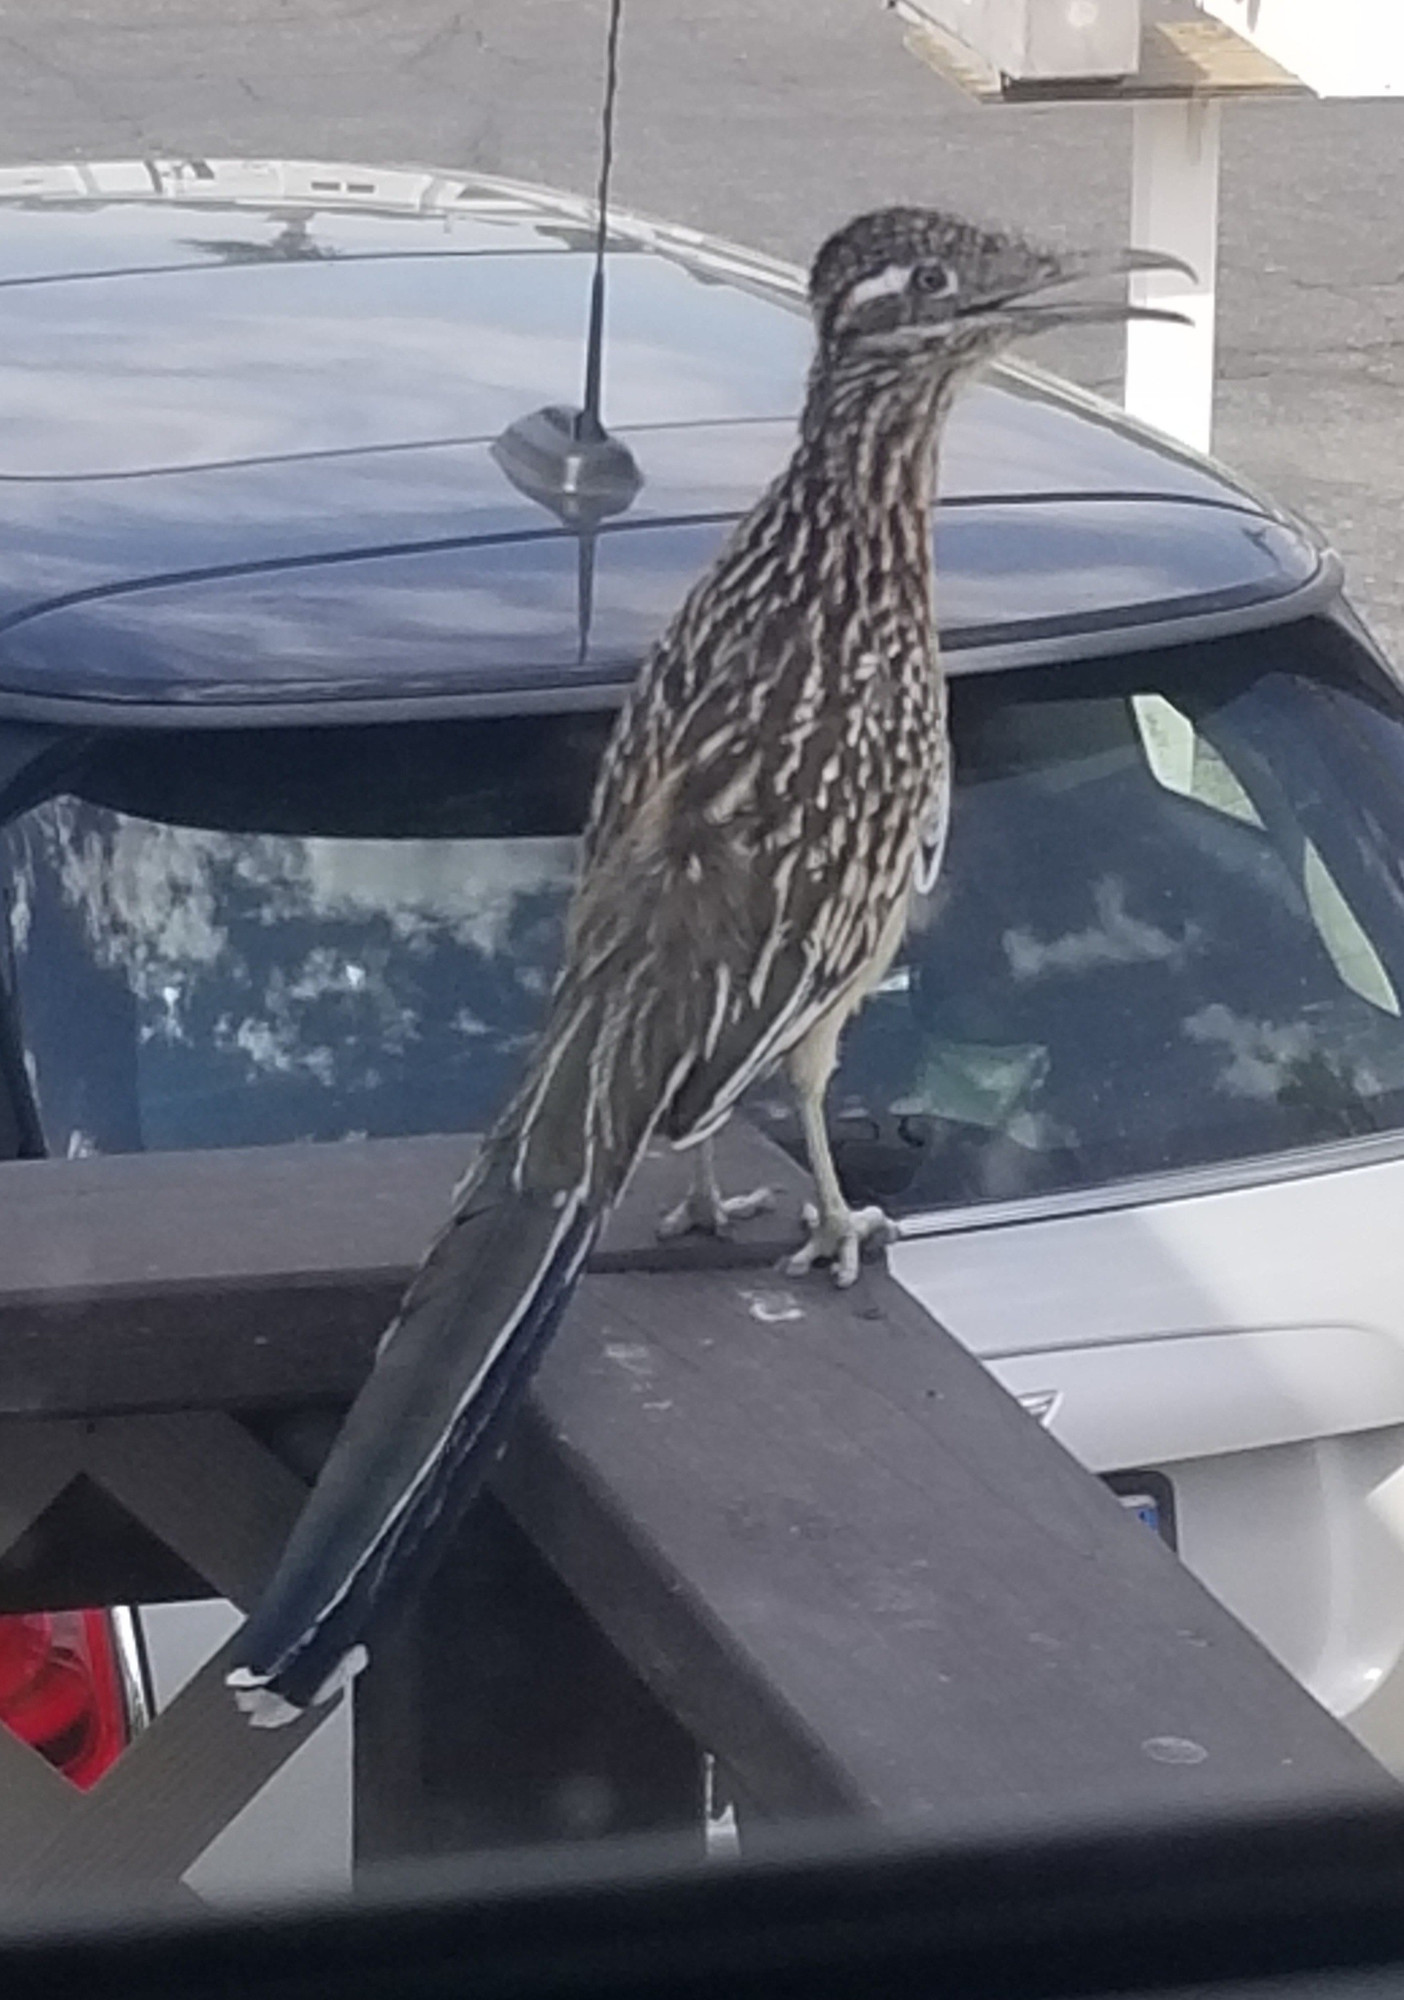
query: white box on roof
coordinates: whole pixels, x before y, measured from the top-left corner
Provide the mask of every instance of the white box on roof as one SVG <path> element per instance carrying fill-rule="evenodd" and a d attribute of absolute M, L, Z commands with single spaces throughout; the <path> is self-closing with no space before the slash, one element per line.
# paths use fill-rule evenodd
<path fill-rule="evenodd" d="M 1126 76 L 1137 69 L 1141 44 L 1141 0 L 921 0 L 910 12 L 955 37 L 998 72 L 1015 80 Z"/>

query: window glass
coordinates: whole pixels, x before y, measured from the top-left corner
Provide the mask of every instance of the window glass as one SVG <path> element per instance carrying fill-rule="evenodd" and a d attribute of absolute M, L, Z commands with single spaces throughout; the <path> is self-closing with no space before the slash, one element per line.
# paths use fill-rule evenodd
<path fill-rule="evenodd" d="M 1380 814 L 1380 759 L 1404 760 L 1404 726 L 1390 695 L 1340 671 L 1340 644 L 1310 625 L 1232 644 L 955 682 L 958 785 L 945 877 L 881 988 L 849 1030 L 828 1109 L 849 1196 L 910 1214 L 1289 1150 L 1404 1126 L 1404 911 Z M 268 1143 L 482 1127 L 504 1099 L 539 1021 L 555 965 L 591 772 L 607 722 L 600 717 L 287 735 L 273 757 L 259 737 L 191 745 L 177 778 L 139 742 L 94 753 L 77 786 L 31 810 L 8 831 L 18 1002 L 49 1147 L 56 1152 Z M 779 1078 L 756 1088 L 748 1109 L 799 1156 L 803 1148 L 788 1090 Z"/>

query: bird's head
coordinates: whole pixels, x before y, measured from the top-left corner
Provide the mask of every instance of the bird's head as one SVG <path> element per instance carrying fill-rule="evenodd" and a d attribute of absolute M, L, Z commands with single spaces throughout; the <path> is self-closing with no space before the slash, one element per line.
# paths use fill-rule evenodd
<path fill-rule="evenodd" d="M 1194 278 L 1191 268 L 1175 257 L 1138 249 L 1108 254 L 1052 251 L 929 208 L 895 207 L 858 216 L 828 238 L 815 257 L 808 290 L 822 352 L 925 357 L 971 366 L 1018 337 L 1059 325 L 1137 319 L 1182 321 L 1185 316 L 1167 308 L 1133 306 L 1125 299 L 1050 298 L 1048 294 L 1077 283 L 1140 270 L 1174 270 Z"/>

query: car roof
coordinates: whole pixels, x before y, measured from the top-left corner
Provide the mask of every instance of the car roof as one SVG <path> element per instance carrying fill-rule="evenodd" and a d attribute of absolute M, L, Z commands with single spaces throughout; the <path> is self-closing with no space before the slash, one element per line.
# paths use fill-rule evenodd
<path fill-rule="evenodd" d="M 578 400 L 594 242 L 590 203 L 502 179 L 282 162 L 168 161 L 0 170 L 0 716 L 184 724 L 572 706 L 615 700 L 674 607 L 790 448 L 810 347 L 801 276 L 789 267 L 702 235 L 621 213 L 610 218 L 604 413 L 643 474 L 633 503 L 582 535 L 506 478 L 493 445 L 515 420 Z M 1224 470 L 1035 369 L 1003 365 L 962 398 L 947 430 L 938 514 L 939 616 L 949 663 L 965 671 L 1162 643 L 1291 618 L 1339 589 L 1339 567 L 1307 530 Z"/>

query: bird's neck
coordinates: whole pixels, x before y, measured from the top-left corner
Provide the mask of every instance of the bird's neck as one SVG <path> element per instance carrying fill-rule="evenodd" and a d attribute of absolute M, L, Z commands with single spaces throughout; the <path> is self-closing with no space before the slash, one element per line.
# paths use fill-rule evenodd
<path fill-rule="evenodd" d="M 795 469 L 803 481 L 836 491 L 845 497 L 844 517 L 858 525 L 883 523 L 888 530 L 904 524 L 919 537 L 922 550 L 929 549 L 929 516 L 934 497 L 939 437 L 957 384 L 953 373 L 907 357 L 879 360 L 827 356 L 821 352 L 812 371 L 801 427 L 801 445 Z"/>

